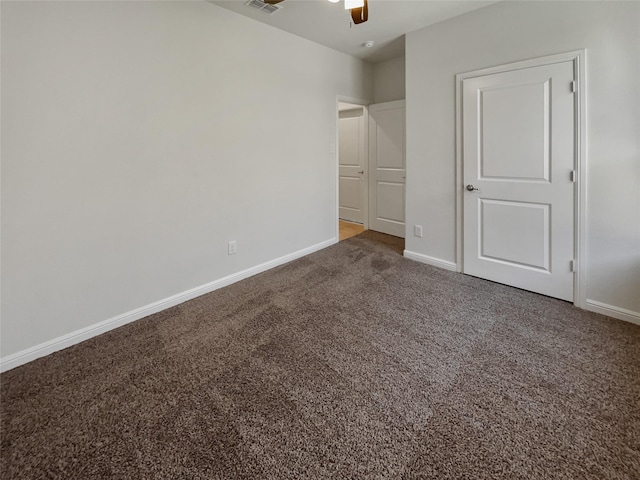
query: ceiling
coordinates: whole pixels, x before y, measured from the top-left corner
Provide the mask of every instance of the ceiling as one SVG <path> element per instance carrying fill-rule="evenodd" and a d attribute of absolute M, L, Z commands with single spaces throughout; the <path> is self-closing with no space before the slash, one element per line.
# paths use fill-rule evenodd
<path fill-rule="evenodd" d="M 369 0 L 369 20 L 361 25 L 352 25 L 349 11 L 345 10 L 343 0 L 333 4 L 327 0 L 285 0 L 279 4 L 282 8 L 272 15 L 267 14 L 245 5 L 246 0 L 208 0 L 213 3 L 240 14 L 361 59 L 374 63 L 404 55 L 404 34 L 458 15 L 489 5 L 496 1 L 473 0 L 469 1 L 449 0 L 440 1 L 420 0 Z M 371 49 L 362 45 L 368 41 L 374 41 L 375 45 Z"/>

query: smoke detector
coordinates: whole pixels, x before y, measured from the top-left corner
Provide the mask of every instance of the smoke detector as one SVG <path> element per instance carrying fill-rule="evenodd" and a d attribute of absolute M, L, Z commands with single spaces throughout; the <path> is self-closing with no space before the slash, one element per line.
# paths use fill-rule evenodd
<path fill-rule="evenodd" d="M 367 41 L 363 43 L 363 46 L 369 48 L 373 47 L 375 43 L 374 41 Z"/>

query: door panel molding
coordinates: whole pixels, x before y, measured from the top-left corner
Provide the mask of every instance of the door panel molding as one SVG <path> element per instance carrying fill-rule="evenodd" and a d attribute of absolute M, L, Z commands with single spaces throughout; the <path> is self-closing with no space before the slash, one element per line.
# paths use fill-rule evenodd
<path fill-rule="evenodd" d="M 464 193 L 463 176 L 463 86 L 464 81 L 469 79 L 535 67 L 567 62 L 572 62 L 577 89 L 575 94 L 574 111 L 574 156 L 574 162 L 576 185 L 574 191 L 574 251 L 576 268 L 574 273 L 573 292 L 573 304 L 581 308 L 588 308 L 586 296 L 586 229 L 587 181 L 586 163 L 587 159 L 586 124 L 586 49 L 574 51 L 476 70 L 456 75 L 456 183 L 455 187 L 456 197 L 456 271 L 464 272 L 463 223 L 463 197 Z"/>
<path fill-rule="evenodd" d="M 369 110 L 370 117 L 369 128 L 369 228 L 373 230 L 404 238 L 405 234 L 406 168 L 406 100 L 400 100 L 370 105 Z"/>

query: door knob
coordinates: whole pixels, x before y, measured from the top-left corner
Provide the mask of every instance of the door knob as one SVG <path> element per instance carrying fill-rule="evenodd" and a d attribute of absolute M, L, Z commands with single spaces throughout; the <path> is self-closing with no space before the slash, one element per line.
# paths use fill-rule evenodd
<path fill-rule="evenodd" d="M 476 187 L 475 187 L 471 184 L 470 184 L 466 186 L 466 189 L 471 192 L 472 191 L 477 191 L 480 189 Z"/>
<path fill-rule="evenodd" d="M 362 174 L 364 174 L 364 170 L 360 170 L 362 171 L 358 171 L 357 173 Z"/>

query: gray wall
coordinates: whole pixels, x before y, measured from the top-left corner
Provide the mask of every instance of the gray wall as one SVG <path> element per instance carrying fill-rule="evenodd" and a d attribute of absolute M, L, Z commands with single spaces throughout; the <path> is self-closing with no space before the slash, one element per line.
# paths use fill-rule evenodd
<path fill-rule="evenodd" d="M 373 64 L 374 99 L 374 103 L 381 103 L 405 99 L 405 57 L 404 56 Z"/>
<path fill-rule="evenodd" d="M 238 15 L 207 2 L 2 2 L 2 332 L 1 353 L 4 357 L 221 278 L 336 237 L 336 159 L 329 146 L 336 141 L 336 96 L 372 100 L 372 68 L 369 64 Z M 227 256 L 227 241 L 238 241 L 238 254 Z"/>
<path fill-rule="evenodd" d="M 448 262 L 455 262 L 456 233 L 455 182 L 455 74 L 492 66 L 583 48 L 587 49 L 588 168 L 587 263 L 587 299 L 640 320 L 640 173 L 640 6 L 640 2 L 501 2 L 408 34 L 406 42 L 407 86 L 407 250 Z M 414 224 L 424 225 L 424 238 L 416 238 L 412 234 Z"/>

